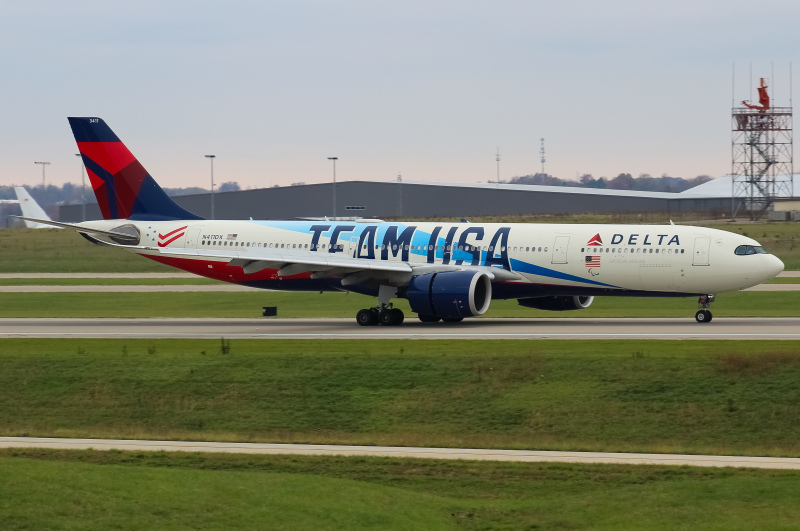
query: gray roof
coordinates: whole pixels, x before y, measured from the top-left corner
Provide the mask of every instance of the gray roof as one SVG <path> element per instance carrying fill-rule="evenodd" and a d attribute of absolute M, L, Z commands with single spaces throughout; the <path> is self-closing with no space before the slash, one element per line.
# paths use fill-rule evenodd
<path fill-rule="evenodd" d="M 733 196 L 732 175 L 717 178 L 705 183 L 685 191 L 680 194 L 681 196 L 704 197 L 709 197 L 730 198 Z M 793 193 L 794 197 L 800 196 L 800 175 L 796 174 L 793 177 Z M 784 194 L 779 195 L 789 197 Z"/>

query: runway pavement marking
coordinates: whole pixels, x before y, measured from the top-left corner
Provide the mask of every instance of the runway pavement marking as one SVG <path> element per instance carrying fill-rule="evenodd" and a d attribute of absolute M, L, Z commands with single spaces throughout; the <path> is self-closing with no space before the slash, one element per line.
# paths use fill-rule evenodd
<path fill-rule="evenodd" d="M 87 449 L 105 450 L 192 452 L 263 454 L 278 455 L 282 454 L 332 456 L 368 456 L 433 459 L 531 462 L 550 462 L 663 465 L 678 466 L 761 468 L 800 470 L 800 458 L 740 456 L 581 452 L 533 451 L 519 450 L 404 447 L 247 443 L 232 443 L 189 441 L 160 441 L 142 440 L 0 437 L 0 448 L 39 448 L 83 450 Z"/>

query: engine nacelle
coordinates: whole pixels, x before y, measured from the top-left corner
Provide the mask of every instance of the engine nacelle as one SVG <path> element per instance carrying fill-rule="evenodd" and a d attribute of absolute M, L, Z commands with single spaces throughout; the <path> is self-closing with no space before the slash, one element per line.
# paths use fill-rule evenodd
<path fill-rule="evenodd" d="M 548 297 L 540 297 L 534 298 L 518 299 L 518 303 L 523 306 L 542 310 L 557 311 L 578 310 L 588 308 L 593 301 L 594 296 L 552 296 Z"/>
<path fill-rule="evenodd" d="M 460 318 L 481 315 L 487 311 L 491 302 L 492 290 L 490 277 L 485 272 L 463 271 L 445 271 L 421 275 L 413 277 L 407 288 L 406 295 L 412 310 L 419 314 L 435 316 L 442 318 Z"/>

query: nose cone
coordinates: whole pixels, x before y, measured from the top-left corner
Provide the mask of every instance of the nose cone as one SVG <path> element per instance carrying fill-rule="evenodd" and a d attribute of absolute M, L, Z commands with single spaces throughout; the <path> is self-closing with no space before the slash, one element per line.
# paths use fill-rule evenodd
<path fill-rule="evenodd" d="M 765 275 L 765 281 L 774 278 L 784 270 L 784 263 L 780 259 L 773 255 L 768 255 L 764 266 L 763 271 Z"/>

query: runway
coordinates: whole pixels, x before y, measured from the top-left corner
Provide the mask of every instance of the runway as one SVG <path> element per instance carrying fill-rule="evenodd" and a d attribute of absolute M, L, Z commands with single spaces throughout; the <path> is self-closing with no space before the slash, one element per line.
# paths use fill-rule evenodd
<path fill-rule="evenodd" d="M 0 448 L 41 448 L 82 450 L 86 449 L 101 450 L 194 452 L 260 454 L 279 454 L 333 456 L 361 456 L 461 460 L 539 462 L 593 463 L 717 467 L 733 467 L 800 470 L 800 458 L 663 454 L 534 451 L 516 450 L 400 447 L 326 445 L 241 443 L 167 441 L 6 437 L 0 437 Z"/>
<path fill-rule="evenodd" d="M 711 323 L 697 324 L 692 315 L 684 318 L 568 318 L 472 319 L 459 323 L 426 323 L 410 318 L 401 326 L 389 327 L 379 326 L 359 327 L 353 319 L 208 319 L 176 318 L 120 319 L 18 318 L 0 319 L 0 338 L 143 338 L 312 339 L 416 339 L 421 340 L 510 339 L 638 339 L 691 340 L 800 340 L 800 318 L 736 318 L 716 317 Z"/>

